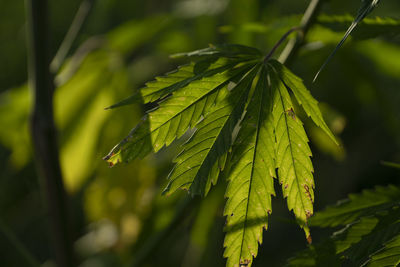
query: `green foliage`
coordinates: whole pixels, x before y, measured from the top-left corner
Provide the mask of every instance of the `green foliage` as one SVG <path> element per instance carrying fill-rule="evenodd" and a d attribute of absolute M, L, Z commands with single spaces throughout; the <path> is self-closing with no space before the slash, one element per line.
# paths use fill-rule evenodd
<path fill-rule="evenodd" d="M 300 253 L 294 258 L 290 259 L 289 265 L 294 266 L 327 266 L 349 264 L 357 266 L 397 266 L 400 262 L 399 238 L 400 236 L 400 208 L 399 204 L 400 198 L 400 188 L 393 186 L 386 187 L 376 187 L 375 190 L 366 190 L 359 194 L 350 195 L 348 200 L 340 202 L 336 205 L 316 214 L 310 221 L 310 225 L 324 227 L 345 226 L 344 228 L 334 233 L 330 238 L 316 245 L 312 245 L 306 250 Z"/>
<path fill-rule="evenodd" d="M 271 111 L 272 109 L 272 92 L 271 87 L 267 86 L 267 68 L 263 66 L 260 73 L 260 77 L 255 88 L 252 98 L 248 106 L 247 112 L 241 124 L 241 128 L 236 139 L 233 149 L 232 158 L 230 162 L 229 178 L 229 183 L 225 195 L 228 199 L 226 204 L 224 213 L 227 217 L 226 231 L 226 235 L 224 243 L 225 249 L 224 256 L 228 258 L 227 266 L 235 266 L 238 262 L 245 263 L 251 263 L 252 257 L 257 255 L 258 243 L 262 243 L 262 238 L 263 228 L 267 229 L 268 221 L 268 215 L 272 212 L 271 199 L 271 195 L 275 195 L 273 180 L 276 176 L 275 171 L 275 139 L 274 128 Z"/>
<path fill-rule="evenodd" d="M 275 178 L 279 181 L 282 170 L 276 169 L 277 162 L 274 114 L 290 121 L 296 118 L 294 126 L 304 135 L 301 120 L 312 143 L 317 172 L 315 198 L 317 202 L 325 203 L 366 184 L 396 182 L 396 169 L 381 166 L 399 167 L 400 124 L 399 63 L 399 1 L 385 1 L 376 18 L 367 16 L 358 25 L 330 68 L 331 73 L 321 78 L 314 92 L 327 102 L 319 105 L 326 123 L 336 136 L 344 133 L 338 147 L 321 121 L 301 82 L 281 65 L 273 61 L 263 64 L 261 54 L 257 49 L 235 45 L 214 46 L 191 53 L 174 54 L 177 63 L 191 62 L 137 90 L 147 80 L 172 68 L 166 55 L 190 50 L 215 42 L 233 42 L 268 49 L 292 27 L 300 24 L 306 1 L 293 1 L 289 8 L 286 1 L 233 0 L 145 1 L 89 1 L 94 8 L 72 46 L 68 58 L 55 79 L 54 114 L 59 136 L 60 156 L 65 186 L 72 201 L 71 212 L 77 236 L 74 242 L 80 265 L 133 266 L 222 266 L 223 220 L 221 207 L 226 184 L 226 225 L 225 254 L 230 264 L 251 262 L 257 256 L 256 266 L 281 266 L 289 251 L 305 246 L 305 242 L 287 233 L 294 224 L 287 221 L 279 203 L 274 203 L 274 216 L 269 218 Z M 26 80 L 25 37 L 22 1 L 2 1 L 0 57 L 4 67 L 0 82 L 0 108 L 0 199 L 1 219 L 39 262 L 52 261 L 53 251 L 47 244 L 45 213 L 41 208 L 28 128 L 31 99 Z M 398 258 L 398 232 L 384 216 L 395 200 L 396 190 L 383 190 L 376 194 L 372 191 L 353 203 L 366 209 L 349 206 L 329 216 L 308 219 L 307 224 L 335 225 L 349 229 L 336 234 L 337 242 L 325 242 L 325 250 L 317 245 L 308 258 L 310 265 L 330 266 L 355 265 L 361 262 L 376 266 L 395 265 Z M 182 135 L 181 140 L 193 135 L 175 161 L 177 166 L 170 176 L 169 195 L 181 184 L 192 193 L 207 194 L 205 199 L 186 197 L 180 191 L 166 198 L 156 192 L 159 185 L 165 183 L 172 155 L 180 147 L 174 146 L 156 155 L 111 170 L 98 160 L 111 143 L 129 132 L 131 122 L 137 123 L 145 110 L 151 110 L 202 80 L 219 84 L 223 80 L 219 88 L 203 87 L 207 100 L 200 118 L 195 114 L 204 103 L 197 99 L 186 110 L 196 110 L 192 113 L 182 111 L 175 117 L 185 118 L 178 122 L 165 113 L 157 113 L 169 126 L 150 132 L 156 110 L 148 113 L 135 131 L 136 145 L 129 139 L 115 149 L 114 163 L 127 159 L 121 149 L 135 151 L 142 157 L 154 150 L 153 143 L 165 146 Z M 315 72 L 318 64 L 340 40 L 355 17 L 347 14 L 355 2 L 343 1 L 308 1 L 321 3 L 307 31 L 290 64 L 296 74 L 308 81 Z M 60 44 L 77 8 L 76 1 L 64 1 L 58 5 L 51 5 L 49 30 L 55 45 Z M 1 263 L 5 266 L 26 266 L 21 256 L 0 227 Z M 284 96 L 289 92 L 292 109 L 285 114 L 276 109 L 272 112 L 274 91 L 270 85 L 275 77 Z M 289 129 L 279 141 L 289 149 L 295 149 L 297 144 L 308 146 L 306 141 L 288 144 L 288 137 L 296 131 Z M 111 107 L 124 106 L 123 109 L 104 111 L 103 108 L 135 92 L 132 97 Z M 388 236 L 374 245 L 375 228 L 387 231 Z M 318 152 L 324 152 L 346 161 L 335 163 Z M 218 126 L 213 138 L 206 140 L 205 130 Z M 294 153 L 303 162 L 308 162 L 310 153 Z M 197 156 L 195 144 L 201 141 L 204 154 Z M 178 176 L 184 168 L 191 168 L 186 175 Z M 273 231 L 261 238 L 266 227 Z M 252 82 L 249 75 L 253 69 L 256 74 Z M 175 135 L 172 127 L 183 127 Z M 304 177 L 310 177 L 312 169 L 307 169 Z M 217 104 L 225 113 L 216 113 Z M 172 133 L 162 141 L 164 132 Z M 257 248 L 264 241 L 263 252 Z M 164 106 L 164 111 L 172 111 L 171 107 Z M 367 255 L 360 258 L 356 251 Z M 239 95 L 246 95 L 237 103 Z M 300 209 L 300 216 L 308 216 Z M 293 185 L 297 178 L 292 173 Z"/>
<path fill-rule="evenodd" d="M 390 36 L 395 35 L 400 33 L 400 21 L 389 17 L 376 17 L 368 18 L 368 17 L 359 22 L 357 30 L 352 33 L 352 37 L 357 39 L 361 39 L 373 38 L 379 36 Z M 346 31 L 349 24 L 350 24 L 354 21 L 354 17 L 349 15 L 320 15 L 318 18 L 317 23 L 332 30 L 337 31 Z"/>
<path fill-rule="evenodd" d="M 384 245 L 384 248 L 378 251 L 371 256 L 371 259 L 369 263 L 368 261 L 368 266 L 372 267 L 379 266 L 398 266 L 399 263 L 400 265 L 400 235 L 398 234 Z"/>
<path fill-rule="evenodd" d="M 352 39 L 361 40 L 383 36 L 395 36 L 400 33 L 400 20 L 389 17 L 367 17 L 358 23 L 357 30 L 352 33 Z M 248 22 L 238 25 L 227 25 L 220 27 L 220 32 L 224 34 L 230 33 L 236 31 L 242 31 L 250 33 L 262 35 L 269 34 L 273 34 L 277 32 L 284 34 L 285 31 L 289 30 L 292 25 L 298 24 L 302 16 L 290 15 L 292 16 L 284 16 L 279 19 L 279 23 L 277 22 L 271 24 L 267 24 L 259 22 Z M 316 26 L 322 27 L 337 32 L 346 32 L 349 26 L 355 19 L 355 17 L 348 14 L 344 15 L 339 15 L 321 14 L 316 19 Z"/>
<path fill-rule="evenodd" d="M 379 211 L 386 210 L 387 208 L 397 204 L 396 201 L 400 201 L 400 188 L 393 186 L 389 186 L 387 187 L 376 187 L 375 190 L 365 190 L 360 194 L 350 194 L 348 200 L 339 202 L 337 205 L 328 207 L 323 211 L 314 216 L 310 222 L 312 226 L 328 227 L 343 226 L 355 221 L 360 218 L 374 214 Z"/>
<path fill-rule="evenodd" d="M 149 83 L 133 96 L 111 107 L 115 107 L 136 102 L 141 99 L 143 103 L 154 102 L 158 107 L 149 111 L 142 120 L 121 143 L 116 146 L 105 158 L 111 165 L 143 157 L 151 151 L 156 152 L 184 134 L 189 129 L 194 129 L 194 132 L 175 159 L 175 166 L 168 177 L 169 182 L 163 193 L 170 194 L 180 188 L 187 190 L 190 194 L 206 196 L 223 171 L 229 182 L 225 195 L 227 199 L 224 214 L 227 218 L 224 256 L 228 258 L 227 266 L 251 265 L 253 258 L 257 255 L 258 244 L 262 242 L 263 229 L 267 228 L 268 215 L 272 212 L 271 195 L 275 195 L 274 186 L 274 177 L 278 177 L 289 209 L 293 211 L 299 224 L 304 230 L 307 240 L 311 239 L 307 221 L 313 213 L 314 189 L 313 168 L 310 158 L 312 154 L 308 144 L 308 139 L 301 121 L 297 116 L 290 95 L 290 91 L 307 114 L 332 140 L 336 141 L 323 119 L 317 103 L 300 79 L 276 60 L 264 60 L 259 51 L 253 48 L 237 45 L 221 45 L 192 52 L 174 55 L 174 57 L 192 59 L 192 63 Z"/>
<path fill-rule="evenodd" d="M 360 1 L 362 2 L 360 9 L 358 11 L 357 15 L 354 20 L 345 33 L 342 39 L 329 56 L 318 71 L 314 78 L 314 82 L 316 80 L 319 74 L 322 70 L 327 64 L 337 51 L 343 44 L 348 37 L 358 24 L 360 22 L 369 14 L 370 14 L 375 7 L 376 7 L 380 0 L 364 0 Z"/>

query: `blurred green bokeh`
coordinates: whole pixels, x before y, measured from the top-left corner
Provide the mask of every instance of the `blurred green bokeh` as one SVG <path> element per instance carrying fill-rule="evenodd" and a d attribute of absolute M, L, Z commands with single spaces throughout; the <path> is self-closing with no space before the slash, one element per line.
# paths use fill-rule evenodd
<path fill-rule="evenodd" d="M 71 200 L 70 210 L 73 221 L 74 245 L 81 266 L 224 266 L 223 251 L 223 212 L 225 182 L 221 181 L 203 201 L 188 198 L 184 192 L 167 197 L 161 195 L 174 156 L 185 138 L 159 153 L 126 165 L 110 168 L 101 159 L 144 115 L 144 106 L 133 105 L 113 110 L 103 110 L 108 106 L 132 94 L 147 81 L 188 62 L 169 59 L 170 54 L 202 48 L 211 43 L 239 43 L 257 47 L 266 53 L 288 29 L 298 24 L 308 1 L 216 0 L 120 1 L 96 1 L 87 22 L 75 41 L 66 61 L 55 78 L 56 90 L 54 98 L 55 118 L 59 136 L 60 156 L 65 185 Z M 340 16 L 332 23 L 322 16 L 308 34 L 305 45 L 290 66 L 296 74 L 302 77 L 320 105 L 329 126 L 339 138 L 341 146 L 337 147 L 318 129 L 305 119 L 306 128 L 311 140 L 316 184 L 316 211 L 350 193 L 379 184 L 399 184 L 399 171 L 380 165 L 381 160 L 400 162 L 400 2 L 382 2 L 371 17 L 371 22 L 362 24 L 329 64 L 315 84 L 310 84 L 315 73 L 340 39 L 349 23 L 349 14 L 355 14 L 359 2 L 326 1 L 320 13 Z M 39 262 L 51 264 L 52 249 L 47 231 L 48 227 L 33 159 L 28 127 L 31 98 L 27 84 L 24 5 L 22 1 L 0 1 L 0 124 L 0 266 L 26 266 L 26 259 L 20 255 L 10 237 L 17 238 L 26 250 Z M 275 199 L 269 227 L 254 266 L 282 266 L 290 255 L 306 246 L 303 234 L 295 224 L 292 214 L 287 212 L 284 202 Z M 50 2 L 51 55 L 55 54 L 81 2 L 80 0 Z M 373 16 L 394 19 L 384 30 L 377 26 Z M 323 233 L 315 230 L 313 237 L 316 241 Z"/>

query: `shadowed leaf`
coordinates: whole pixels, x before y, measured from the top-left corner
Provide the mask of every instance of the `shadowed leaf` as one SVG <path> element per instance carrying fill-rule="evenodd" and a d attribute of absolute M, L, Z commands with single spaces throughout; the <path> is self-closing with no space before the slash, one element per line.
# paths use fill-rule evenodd
<path fill-rule="evenodd" d="M 222 89 L 218 98 L 220 99 L 204 119 L 197 126 L 197 130 L 190 139 L 183 147 L 182 151 L 174 161 L 176 165 L 168 177 L 170 181 L 164 192 L 169 194 L 180 188 L 189 190 L 191 194 L 199 194 L 203 196 L 207 194 L 212 184 L 216 183 L 220 171 L 224 169 L 225 162 L 227 153 L 231 145 L 232 131 L 242 114 L 249 90 L 249 87 L 258 71 L 259 67 L 255 66 L 239 83 L 229 92 L 227 86 Z"/>

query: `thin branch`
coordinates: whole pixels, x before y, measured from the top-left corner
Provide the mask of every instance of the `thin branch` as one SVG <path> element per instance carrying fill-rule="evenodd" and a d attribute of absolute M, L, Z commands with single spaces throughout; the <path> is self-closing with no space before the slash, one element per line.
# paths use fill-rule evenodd
<path fill-rule="evenodd" d="M 52 73 L 56 74 L 64 61 L 73 43 L 83 26 L 93 6 L 94 0 L 84 0 L 80 5 L 78 10 L 68 31 L 57 52 L 50 65 L 50 69 Z"/>
<path fill-rule="evenodd" d="M 300 30 L 297 38 L 290 40 L 282 52 L 278 60 L 282 63 L 284 63 L 291 59 L 298 50 L 303 43 L 306 35 L 310 27 L 314 21 L 318 13 L 323 0 L 311 0 L 301 20 L 300 25 Z"/>
<path fill-rule="evenodd" d="M 48 25 L 47 0 L 26 0 L 27 29 L 28 51 L 28 60 L 29 86 L 31 90 L 33 101 L 33 108 L 31 112 L 30 130 L 33 146 L 35 163 L 42 188 L 42 196 L 48 211 L 50 223 L 56 262 L 58 267 L 65 267 L 74 266 L 72 252 L 72 245 L 68 218 L 67 213 L 67 196 L 64 188 L 59 160 L 58 147 L 53 116 L 53 95 L 54 89 L 53 78 L 50 72 L 49 40 Z"/>
<path fill-rule="evenodd" d="M 56 88 L 61 86 L 71 79 L 72 76 L 78 71 L 81 64 L 84 60 L 88 54 L 100 48 L 104 44 L 105 40 L 103 36 L 94 36 L 89 38 L 84 42 L 79 47 L 70 58 L 69 63 L 68 61 L 68 66 L 58 73 L 55 78 L 54 81 Z"/>

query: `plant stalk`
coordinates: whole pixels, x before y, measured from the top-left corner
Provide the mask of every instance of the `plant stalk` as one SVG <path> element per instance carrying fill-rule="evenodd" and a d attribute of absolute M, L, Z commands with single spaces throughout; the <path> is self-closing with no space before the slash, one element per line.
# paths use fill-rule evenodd
<path fill-rule="evenodd" d="M 67 267 L 74 266 L 72 252 L 72 246 L 67 209 L 67 196 L 64 188 L 59 159 L 57 140 L 53 116 L 53 95 L 54 89 L 53 78 L 50 72 L 49 65 L 50 66 L 47 0 L 26 0 L 27 29 L 28 51 L 28 60 L 29 86 L 32 94 L 33 104 L 30 121 L 30 128 L 36 166 L 42 189 L 42 195 L 43 199 L 46 203 L 47 213 L 49 217 L 51 233 L 55 255 L 55 260 L 58 267 Z"/>
<path fill-rule="evenodd" d="M 283 64 L 291 60 L 297 52 L 300 47 L 303 43 L 306 35 L 310 27 L 314 21 L 320 9 L 323 0 L 311 0 L 301 20 L 299 27 L 299 33 L 296 38 L 290 40 L 282 52 L 278 60 Z"/>

